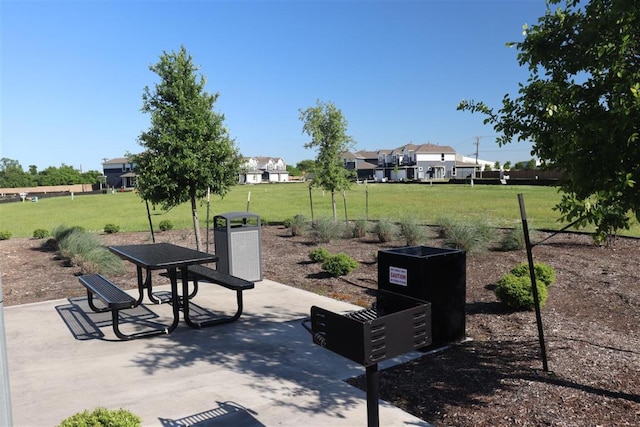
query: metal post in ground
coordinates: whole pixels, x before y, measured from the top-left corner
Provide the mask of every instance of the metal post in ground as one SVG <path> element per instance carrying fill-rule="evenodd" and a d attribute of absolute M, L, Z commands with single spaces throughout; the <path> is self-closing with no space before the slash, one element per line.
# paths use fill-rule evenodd
<path fill-rule="evenodd" d="M 530 239 L 525 209 L 523 195 L 518 193 L 518 198 L 520 207 L 523 229 L 524 236 L 527 253 L 532 291 L 534 299 L 539 340 L 544 371 L 548 373 L 548 367 L 544 334 L 540 308 L 540 305 L 536 281 L 533 257 L 532 252 L 532 246 Z"/>
<path fill-rule="evenodd" d="M 379 380 L 378 363 L 370 366 L 366 366 L 366 384 L 367 406 L 367 423 L 368 427 L 379 427 Z"/>
<path fill-rule="evenodd" d="M 9 372 L 8 367 L 8 360 L 6 348 L 6 336 L 4 324 L 3 300 L 2 287 L 2 282 L 0 277 L 0 425 L 5 426 L 13 426 L 12 415 L 12 408 L 10 394 Z"/>

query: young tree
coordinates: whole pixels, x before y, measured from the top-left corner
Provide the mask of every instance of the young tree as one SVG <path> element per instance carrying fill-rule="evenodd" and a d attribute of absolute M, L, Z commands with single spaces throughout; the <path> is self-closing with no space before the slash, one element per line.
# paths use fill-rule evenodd
<path fill-rule="evenodd" d="M 206 81 L 205 77 L 195 75 L 198 69 L 183 45 L 179 52 L 163 52 L 158 63 L 149 68 L 161 78 L 152 91 L 149 87 L 144 87 L 142 111 L 151 115 L 151 125 L 148 131 L 140 133 L 138 141 L 145 149 L 142 153 L 130 156 L 136 168 L 138 192 L 143 199 L 167 209 L 189 201 L 191 206 L 197 249 L 202 249 L 196 199 L 206 197 L 209 188 L 212 194 L 224 196 L 232 185 L 237 183 L 241 160 L 240 154 L 224 125 L 224 116 L 212 110 L 219 94 L 210 94 L 204 90 Z"/>
<path fill-rule="evenodd" d="M 457 109 L 486 114 L 485 123 L 490 123 L 501 136 L 497 141 L 502 145 L 515 139 L 534 141 L 533 152 L 545 165 L 563 169 L 567 178 L 561 183 L 563 195 L 557 207 L 561 220 L 569 222 L 576 220 L 579 228 L 591 223 L 596 226 L 596 241 L 601 242 L 630 226 L 630 211 L 640 219 L 640 192 L 634 187 L 640 176 L 640 11 L 637 1 L 619 0 L 592 0 L 586 4 L 579 0 L 567 0 L 553 12 L 550 5 L 560 4 L 561 0 L 548 0 L 547 12 L 530 29 L 525 25 L 525 40 L 519 43 L 512 43 L 519 51 L 518 58 L 520 65 L 527 65 L 530 73 L 527 84 L 521 84 L 517 99 L 505 94 L 501 109 L 497 112 L 482 103 L 462 101 Z"/>
<path fill-rule="evenodd" d="M 305 148 L 317 148 L 315 175 L 312 185 L 320 187 L 331 193 L 333 216 L 334 220 L 338 219 L 335 198 L 335 192 L 345 190 L 350 187 L 349 172 L 345 167 L 341 158 L 342 153 L 350 150 L 354 143 L 353 138 L 347 135 L 347 121 L 340 110 L 331 102 L 324 103 L 318 100 L 315 107 L 310 107 L 305 110 L 300 110 L 299 118 L 303 123 L 303 132 L 311 137 L 311 141 L 305 144 Z"/>

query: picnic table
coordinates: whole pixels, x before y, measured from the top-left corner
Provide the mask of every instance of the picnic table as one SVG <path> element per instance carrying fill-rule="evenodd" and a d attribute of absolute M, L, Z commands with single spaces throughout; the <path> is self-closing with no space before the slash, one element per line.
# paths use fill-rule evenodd
<path fill-rule="evenodd" d="M 240 317 L 242 310 L 242 291 L 254 287 L 253 283 L 212 269 L 201 265 L 218 261 L 219 256 L 168 243 L 153 243 L 132 245 L 110 246 L 109 250 L 123 259 L 136 265 L 139 296 L 136 300 L 105 278 L 97 274 L 81 276 L 79 281 L 87 288 L 89 304 L 93 311 L 111 311 L 113 315 L 113 326 L 115 334 L 122 339 L 130 339 L 173 332 L 179 324 L 180 311 L 183 310 L 185 323 L 194 328 L 200 328 L 233 321 Z M 234 315 L 198 322 L 192 320 L 190 316 L 190 299 L 197 295 L 199 281 L 214 283 L 237 291 L 238 309 Z M 146 288 L 149 300 L 154 304 L 165 302 L 172 304 L 173 321 L 167 328 L 128 335 L 121 333 L 118 324 L 118 311 L 124 309 L 138 307 L 143 301 Z M 171 284 L 171 292 L 166 301 L 156 297 L 153 292 L 152 273 L 156 270 L 165 270 Z M 108 306 L 99 310 L 93 303 L 94 295 Z M 193 282 L 193 290 L 189 292 L 189 280 Z M 179 293 L 179 280 L 183 287 Z"/>

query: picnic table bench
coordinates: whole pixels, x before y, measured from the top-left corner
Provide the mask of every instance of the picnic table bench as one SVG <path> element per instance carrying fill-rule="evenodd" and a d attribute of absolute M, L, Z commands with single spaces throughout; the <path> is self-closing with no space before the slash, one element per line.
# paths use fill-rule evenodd
<path fill-rule="evenodd" d="M 99 313 L 111 311 L 112 315 L 112 319 L 113 329 L 116 336 L 123 340 L 145 337 L 169 333 L 166 328 L 147 331 L 131 334 L 125 334 L 120 331 L 119 324 L 119 311 L 125 309 L 130 309 L 134 308 L 138 305 L 136 299 L 121 289 L 115 284 L 99 274 L 87 274 L 79 277 L 79 281 L 87 290 L 87 298 L 89 307 L 95 312 Z M 97 307 L 94 302 L 94 296 L 103 302 L 106 306 L 101 308 Z"/>
<path fill-rule="evenodd" d="M 193 323 L 187 316 L 185 319 L 190 326 L 199 327 L 204 327 L 219 324 L 232 322 L 236 320 L 241 316 L 243 309 L 243 291 L 255 288 L 255 283 L 202 265 L 192 265 L 187 267 L 188 279 L 192 280 L 194 284 L 194 293 L 197 292 L 198 284 L 200 281 L 219 285 L 231 290 L 235 290 L 236 294 L 237 308 L 235 314 L 199 323 Z"/>

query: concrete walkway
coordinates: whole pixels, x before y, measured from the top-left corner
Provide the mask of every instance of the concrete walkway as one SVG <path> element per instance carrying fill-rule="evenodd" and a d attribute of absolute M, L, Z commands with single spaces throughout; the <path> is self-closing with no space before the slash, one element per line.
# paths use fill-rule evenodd
<path fill-rule="evenodd" d="M 93 314 L 87 307 L 85 297 L 8 307 L 4 309 L 14 426 L 53 426 L 74 413 L 101 406 L 113 409 L 124 408 L 142 417 L 144 426 L 367 426 L 366 394 L 342 380 L 364 374 L 363 367 L 312 343 L 311 336 L 301 325 L 301 320 L 308 316 L 312 304 L 337 312 L 352 311 L 358 307 L 264 279 L 246 293 L 244 314 L 237 322 L 198 330 L 187 327 L 182 320 L 173 334 L 125 342 L 116 340 L 110 325 L 110 314 Z M 235 293 L 218 286 L 203 284 L 193 303 L 217 313 L 234 309 Z M 171 306 L 164 304 L 144 306 L 130 311 L 131 320 L 121 323 L 124 333 L 151 323 L 169 323 Z M 380 401 L 380 426 L 429 426 L 425 422 L 385 402 Z M 411 353 L 380 365 L 380 369 L 421 354 Z M 168 291 L 168 287 L 159 287 L 158 291 Z"/>

